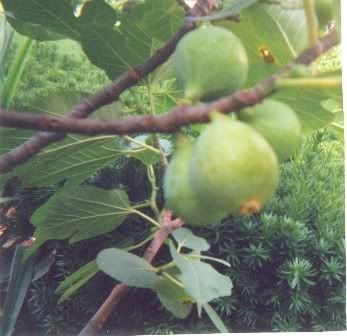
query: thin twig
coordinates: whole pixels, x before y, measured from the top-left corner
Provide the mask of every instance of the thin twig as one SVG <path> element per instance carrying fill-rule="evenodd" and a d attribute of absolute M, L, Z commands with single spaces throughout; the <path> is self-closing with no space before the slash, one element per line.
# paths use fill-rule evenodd
<path fill-rule="evenodd" d="M 209 121 L 209 114 L 213 111 L 219 111 L 224 113 L 228 113 L 239 110 L 245 107 L 254 105 L 258 103 L 276 89 L 276 84 L 291 67 L 295 64 L 309 64 L 324 52 L 339 42 L 335 30 L 328 35 L 321 39 L 315 46 L 304 51 L 300 56 L 277 73 L 259 82 L 257 85 L 250 89 L 238 91 L 231 95 L 206 104 L 202 104 L 195 106 L 184 105 L 178 106 L 169 112 L 159 115 L 143 115 L 120 118 L 117 120 L 102 121 L 94 120 L 80 120 L 64 117 L 34 115 L 29 113 L 9 112 L 1 109 L 0 116 L 0 126 L 22 128 L 37 129 L 47 131 L 57 131 L 67 133 L 73 133 L 89 135 L 106 134 L 116 134 L 114 135 L 132 134 L 140 132 L 151 133 L 173 133 L 178 131 L 180 127 L 196 123 L 203 123 Z M 6 159 L 6 154 L 0 158 L 0 172 L 6 172 L 1 163 Z"/>
<path fill-rule="evenodd" d="M 98 334 L 118 303 L 126 294 L 129 290 L 129 287 L 124 284 L 117 284 L 113 289 L 108 297 L 99 309 L 82 330 L 78 336 L 93 336 Z M 172 220 L 170 211 L 163 211 L 160 229 L 156 233 L 151 243 L 147 248 L 144 254 L 143 258 L 147 261 L 151 263 L 165 241 L 172 232 L 183 225 L 183 223 L 181 219 Z"/>

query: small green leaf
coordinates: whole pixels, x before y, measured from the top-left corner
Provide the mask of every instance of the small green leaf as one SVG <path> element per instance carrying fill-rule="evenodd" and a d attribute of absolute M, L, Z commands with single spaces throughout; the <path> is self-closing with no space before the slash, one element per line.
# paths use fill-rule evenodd
<path fill-rule="evenodd" d="M 232 284 L 231 279 L 219 273 L 208 264 L 198 261 L 192 260 L 177 252 L 170 241 L 170 252 L 177 266 L 181 272 L 180 279 L 183 283 L 186 291 L 200 306 L 216 298 L 223 296 L 231 296 Z"/>
<path fill-rule="evenodd" d="M 209 250 L 210 246 L 207 241 L 203 238 L 198 237 L 193 234 L 189 229 L 185 228 L 181 228 L 176 230 L 172 233 L 172 234 L 175 239 L 180 246 L 189 248 L 190 249 L 197 251 L 205 251 Z"/>
<path fill-rule="evenodd" d="M 118 281 L 133 287 L 148 288 L 155 288 L 160 279 L 152 265 L 143 259 L 137 256 L 119 249 L 111 248 L 102 251 L 98 254 L 97 261 L 98 268 Z"/>
<path fill-rule="evenodd" d="M 179 286 L 173 282 L 161 275 L 160 281 L 154 289 L 155 290 L 160 301 L 165 308 L 172 313 L 175 317 L 183 319 L 189 315 L 191 311 L 193 302 L 191 297 L 186 293 L 185 289 Z M 178 273 L 177 271 L 175 272 L 169 272 L 170 276 L 177 277 Z"/>
<path fill-rule="evenodd" d="M 191 313 L 192 309 L 192 304 L 190 303 L 183 303 L 175 300 L 163 295 L 159 294 L 157 294 L 158 297 L 162 305 L 169 311 L 177 318 L 184 319 Z"/>
<path fill-rule="evenodd" d="M 114 190 L 108 191 L 91 186 L 84 185 L 76 188 L 58 192 L 53 196 L 43 205 L 35 211 L 31 218 L 31 222 L 36 228 L 34 235 L 40 242 L 52 239 L 68 239 L 72 243 L 97 236 L 111 231 L 123 223 L 130 211 L 130 206 L 127 194 L 121 190 Z"/>
<path fill-rule="evenodd" d="M 56 290 L 57 295 L 61 295 L 58 302 L 59 304 L 67 300 L 73 295 L 86 283 L 99 272 L 97 267 L 96 260 L 93 260 L 82 267 L 64 279 L 64 281 L 60 283 Z"/>
<path fill-rule="evenodd" d="M 152 136 L 145 135 L 141 135 L 134 138 L 134 142 L 130 142 L 127 153 L 128 155 L 137 159 L 141 161 L 146 165 L 152 165 L 160 161 L 160 155 L 159 150 L 152 146 L 154 145 L 153 141 Z M 167 155 L 171 152 L 172 148 L 171 144 L 168 140 L 164 139 L 160 139 L 159 142 L 162 149 L 165 155 Z M 147 148 L 140 145 L 143 143 Z M 152 147 L 152 150 L 148 148 L 148 147 Z"/>

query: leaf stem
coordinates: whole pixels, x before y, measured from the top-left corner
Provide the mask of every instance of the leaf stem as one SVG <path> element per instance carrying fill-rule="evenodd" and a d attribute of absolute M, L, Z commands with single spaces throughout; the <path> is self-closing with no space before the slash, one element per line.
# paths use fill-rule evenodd
<path fill-rule="evenodd" d="M 147 144 L 137 140 L 129 136 L 122 136 L 128 141 L 134 143 L 142 147 L 154 152 L 158 154 L 160 154 L 160 150 L 152 146 L 148 145 Z"/>
<path fill-rule="evenodd" d="M 163 272 L 162 275 L 170 281 L 174 283 L 178 286 L 182 288 L 184 288 L 184 285 L 176 279 L 166 272 Z"/>
<path fill-rule="evenodd" d="M 132 206 L 133 209 L 139 209 L 144 208 L 150 206 L 150 202 L 148 201 L 147 201 L 146 202 L 133 205 Z"/>
<path fill-rule="evenodd" d="M 318 22 L 315 13 L 314 4 L 314 0 L 304 0 L 304 7 L 305 11 L 307 28 L 309 40 L 309 46 L 313 46 L 318 42 L 319 36 L 318 31 L 319 33 L 318 26 Z"/>
<path fill-rule="evenodd" d="M 157 221 L 143 213 L 143 212 L 137 210 L 133 208 L 128 212 L 136 214 L 143 218 L 155 226 L 159 228 L 160 228 L 160 224 Z"/>
<path fill-rule="evenodd" d="M 159 218 L 160 214 L 156 201 L 157 197 L 157 193 L 158 189 L 156 182 L 155 172 L 153 167 L 152 165 L 148 165 L 147 168 L 147 172 L 148 178 L 150 182 L 152 191 L 151 194 L 150 201 L 150 205 L 152 209 L 155 214 L 156 218 Z"/>
<path fill-rule="evenodd" d="M 123 249 L 125 251 L 132 251 L 144 245 L 151 240 L 152 240 L 156 233 L 156 231 L 155 231 L 142 241 L 139 243 L 128 247 Z"/>
<path fill-rule="evenodd" d="M 160 143 L 160 139 L 157 133 L 155 133 L 151 136 L 153 137 L 155 147 L 159 150 L 161 159 L 161 163 L 163 168 L 166 169 L 168 162 L 166 158 L 165 154 L 161 147 Z M 149 98 L 150 105 L 150 109 L 151 115 L 155 116 L 155 107 L 154 103 L 152 90 L 150 81 L 148 79 L 147 83 L 147 87 Z"/>
<path fill-rule="evenodd" d="M 285 88 L 332 88 L 341 87 L 342 83 L 342 79 L 339 75 L 335 77 L 327 77 L 319 78 L 315 77 L 311 78 L 285 78 L 278 80 L 275 86 L 282 89 Z"/>
<path fill-rule="evenodd" d="M 164 271 L 174 268 L 175 266 L 176 268 L 176 263 L 173 261 L 170 262 L 159 267 L 158 266 L 159 271 L 165 272 Z"/>

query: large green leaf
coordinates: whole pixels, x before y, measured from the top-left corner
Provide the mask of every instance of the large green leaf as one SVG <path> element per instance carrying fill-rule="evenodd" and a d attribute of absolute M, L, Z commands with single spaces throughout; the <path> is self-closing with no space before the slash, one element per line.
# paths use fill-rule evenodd
<path fill-rule="evenodd" d="M 334 121 L 341 120 L 341 114 L 337 115 L 331 106 L 342 106 L 342 87 L 336 87 L 334 88 L 283 88 L 277 91 L 272 97 L 289 105 L 295 111 L 299 118 L 304 132 L 307 133 L 327 126 Z M 335 77 L 341 75 L 341 71 L 335 71 L 331 72 L 325 72 L 316 77 L 317 79 L 327 77 Z M 330 104 L 326 102 L 330 100 Z"/>
<path fill-rule="evenodd" d="M 169 0 L 147 0 L 144 4 L 139 6 L 128 15 L 124 20 L 129 27 L 123 31 L 132 34 L 130 29 L 134 21 L 139 29 L 143 30 L 146 34 L 154 39 L 164 42 L 174 35 L 181 25 L 182 25 L 184 16 L 184 11 L 182 7 L 177 4 L 177 1 Z"/>
<path fill-rule="evenodd" d="M 78 19 L 78 23 L 79 29 L 86 27 L 95 27 L 102 26 L 113 27 L 117 21 L 118 17 L 117 13 L 114 11 L 112 7 L 103 1 L 97 0 L 93 0 L 85 3 L 82 8 L 81 15 Z"/>
<path fill-rule="evenodd" d="M 37 155 L 26 163 L 20 166 L 15 170 L 14 175 L 18 176 L 25 186 L 49 186 L 65 179 L 69 179 L 69 186 L 79 184 L 96 171 L 107 165 L 120 155 L 120 152 L 115 149 L 115 141 L 113 136 L 106 136 L 86 139 L 70 138 L 65 142 L 56 145 Z"/>
<path fill-rule="evenodd" d="M 79 187 L 58 192 L 53 196 L 43 205 L 35 211 L 31 218 L 31 222 L 36 228 L 34 235 L 38 242 L 37 244 L 42 244 L 44 241 L 52 239 L 68 239 L 72 243 L 82 240 L 91 238 L 111 231 L 123 223 L 130 211 L 130 206 L 127 194 L 121 190 L 112 190 L 108 191 L 91 186 L 84 185 Z"/>
<path fill-rule="evenodd" d="M 322 105 L 324 98 L 328 99 L 329 95 L 326 89 L 302 89 L 282 89 L 275 93 L 272 97 L 285 103 L 291 107 L 297 114 L 300 120 L 303 131 L 306 133 L 325 127 L 334 121 L 335 117 L 333 113 L 325 109 Z"/>
<path fill-rule="evenodd" d="M 225 22 L 219 23 L 230 30 L 240 37 L 247 50 L 250 64 L 250 71 L 247 86 L 253 86 L 260 80 L 274 73 L 292 60 L 306 45 L 305 36 L 304 32 L 306 27 L 304 17 L 303 9 L 284 9 L 280 6 L 269 6 L 261 4 L 256 4 L 241 12 L 241 23 Z M 334 115 L 322 106 L 322 102 L 327 99 L 332 98 L 337 99 L 341 92 L 339 89 L 295 89 L 290 88 L 278 90 L 272 97 L 289 105 L 297 114 L 300 119 L 302 126 L 304 132 L 309 132 L 326 126 L 334 120 Z"/>
<path fill-rule="evenodd" d="M 111 162 L 118 156 L 122 154 L 116 147 L 116 137 L 112 136 L 90 138 L 83 136 L 75 136 L 69 135 L 64 141 L 50 145 L 33 159 L 22 165 L 17 168 L 14 174 L 21 178 L 24 184 L 28 186 L 48 186 L 65 179 L 69 179 L 68 183 L 69 187 L 78 184 L 97 171 Z M 36 100 L 31 107 L 33 113 L 47 113 L 60 116 L 71 110 L 74 105 L 87 94 L 79 92 L 65 93 L 60 92 L 52 94 L 48 97 L 42 97 Z M 2 154 L 13 149 L 30 138 L 33 132 L 29 130 L 0 129 L 0 153 Z M 91 118 L 97 118 L 105 120 L 119 118 L 122 114 L 122 109 L 119 103 L 113 103 L 102 108 L 95 112 Z"/>
<path fill-rule="evenodd" d="M 98 255 L 97 260 L 98 268 L 110 276 L 119 281 L 133 287 L 148 288 L 155 288 L 160 279 L 152 265 L 143 259 L 135 255 L 120 249 L 112 248 L 101 251 Z"/>
<path fill-rule="evenodd" d="M 306 26 L 306 19 L 304 10 L 302 5 L 302 1 L 300 0 L 301 5 L 297 3 L 292 9 L 290 6 L 271 5 L 266 5 L 264 6 L 273 19 L 279 26 L 287 40 L 288 43 L 293 51 L 297 54 L 301 53 L 308 45 L 308 34 Z M 294 2 L 291 0 L 287 2 Z"/>
<path fill-rule="evenodd" d="M 183 11 L 176 1 L 172 0 L 149 0 L 142 4 L 137 6 L 127 13 L 122 16 L 119 21 L 120 25 L 116 28 L 91 22 L 89 26 L 84 26 L 80 27 L 82 38 L 82 45 L 89 59 L 97 66 L 106 71 L 107 75 L 111 78 L 115 78 L 127 69 L 141 64 L 150 57 L 161 44 L 157 41 L 165 41 L 174 34 L 178 26 L 182 25 L 183 19 Z M 157 23 L 163 23 L 158 30 Z"/>
<path fill-rule="evenodd" d="M 32 136 L 34 132 L 30 130 L 24 130 L 8 128 L 2 128 L 1 126 L 0 131 L 0 155 L 2 155 L 18 146 L 27 140 Z"/>
<path fill-rule="evenodd" d="M 267 12 L 263 5 L 257 4 L 248 8 L 241 12 L 240 23 L 224 21 L 217 24 L 233 31 L 241 40 L 247 51 L 250 66 L 248 79 L 246 85 L 248 87 L 252 86 L 260 80 L 277 71 L 291 60 L 294 54 L 289 45 L 286 37 L 278 24 Z"/>
<path fill-rule="evenodd" d="M 184 256 L 176 251 L 172 243 L 170 245 L 170 252 L 177 266 L 181 272 L 180 279 L 184 285 L 186 292 L 198 303 L 198 307 L 216 298 L 223 296 L 231 296 L 232 283 L 229 277 L 219 274 L 214 268 L 208 264 L 197 260 L 190 259 L 189 256 Z"/>
<path fill-rule="evenodd" d="M 70 1 L 64 0 L 1 0 L 5 10 L 6 15 L 10 18 L 10 23 L 14 23 L 14 28 L 22 23 L 30 25 L 32 27 L 36 26 L 41 29 L 42 34 L 47 34 L 47 30 L 57 34 L 77 40 L 79 40 L 80 35 L 77 29 L 77 19 L 74 15 Z M 43 40 L 44 35 L 40 36 Z M 40 33 L 37 29 L 36 33 Z"/>

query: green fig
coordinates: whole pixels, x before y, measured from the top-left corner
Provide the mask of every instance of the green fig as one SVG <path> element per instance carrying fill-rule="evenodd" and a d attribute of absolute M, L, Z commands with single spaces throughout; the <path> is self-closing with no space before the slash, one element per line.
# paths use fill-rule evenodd
<path fill-rule="evenodd" d="M 190 100 L 202 100 L 209 101 L 231 93 L 241 88 L 246 81 L 248 73 L 248 60 L 246 52 L 240 40 L 230 31 L 224 28 L 211 26 L 201 27 L 189 33 L 182 38 L 178 44 L 174 55 L 176 76 L 179 84 L 184 90 L 186 98 Z"/>
<path fill-rule="evenodd" d="M 192 154 L 192 144 L 185 138 L 179 138 L 178 147 L 174 155 L 169 164 L 164 176 L 164 194 L 166 202 L 166 207 L 173 210 L 174 214 L 180 217 L 189 224 L 202 226 L 219 222 L 228 214 L 223 211 L 216 211 L 211 207 L 207 206 L 203 207 L 194 193 L 191 186 L 189 175 L 189 164 Z"/>
<path fill-rule="evenodd" d="M 253 107 L 247 108 L 241 111 L 239 115 L 239 119 L 247 123 L 258 131 L 268 142 L 273 148 L 280 162 L 287 160 L 295 151 L 301 137 L 301 127 L 300 122 L 295 112 L 287 105 L 278 101 L 267 99 Z"/>
<path fill-rule="evenodd" d="M 315 11 L 319 26 L 322 29 L 326 29 L 328 24 L 332 22 L 334 15 L 334 7 L 333 0 L 315 0 L 314 3 Z"/>
<path fill-rule="evenodd" d="M 203 204 L 208 205 L 213 208 L 223 210 L 235 215 L 239 214 L 246 215 L 256 213 L 272 198 L 278 185 L 279 177 L 279 166 L 277 158 L 272 148 L 264 138 L 255 129 L 240 121 L 232 120 L 218 113 L 213 115 L 213 120 L 196 141 L 190 166 L 190 174 L 193 190 Z"/>

